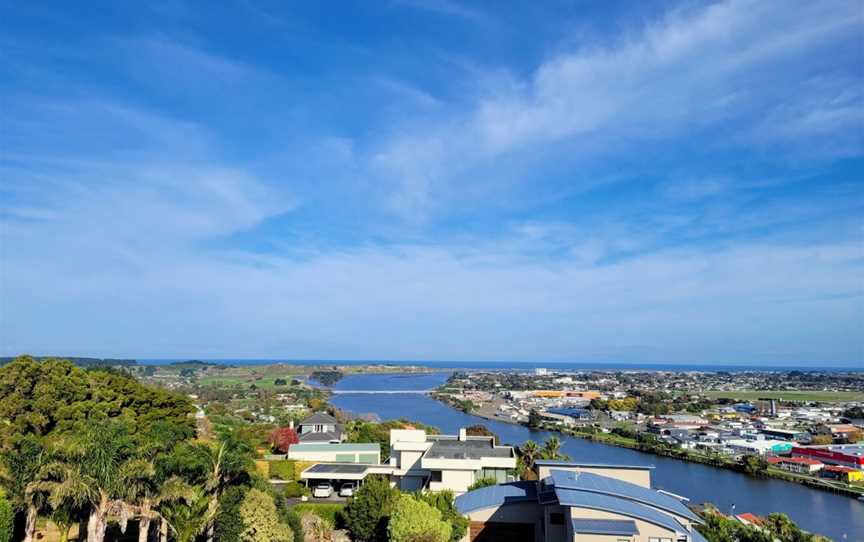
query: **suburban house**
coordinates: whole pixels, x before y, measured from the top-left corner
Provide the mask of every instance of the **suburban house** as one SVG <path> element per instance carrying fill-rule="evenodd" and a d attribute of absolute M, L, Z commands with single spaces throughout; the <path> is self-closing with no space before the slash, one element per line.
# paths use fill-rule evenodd
<path fill-rule="evenodd" d="M 467 491 L 470 485 L 482 478 L 494 478 L 498 483 L 510 481 L 508 471 L 516 468 L 516 457 L 514 449 L 509 446 L 495 446 L 493 437 L 468 436 L 465 429 L 461 429 L 458 435 L 428 435 L 424 430 L 390 430 L 391 457 L 388 463 L 380 464 L 380 450 L 378 444 L 312 443 L 301 442 L 290 447 L 287 458 L 322 462 L 304 469 L 299 478 L 307 482 L 327 482 L 337 486 L 346 482 L 362 482 L 366 476 L 374 474 L 387 476 L 393 485 L 407 491 L 425 489 L 432 491 L 448 489 L 457 494 Z"/>
<path fill-rule="evenodd" d="M 339 443 L 343 440 L 344 436 L 343 426 L 332 416 L 324 412 L 316 412 L 305 419 L 298 425 L 298 434 L 301 443 L 322 442 L 326 443 L 331 442 Z"/>
<path fill-rule="evenodd" d="M 380 464 L 381 460 L 380 445 L 375 443 L 302 442 L 291 445 L 285 457 L 292 460 L 315 461 L 333 463 L 347 463 Z"/>
<path fill-rule="evenodd" d="M 706 542 L 694 527 L 703 521 L 687 507 L 683 498 L 650 488 L 650 469 L 641 467 L 606 465 L 590 465 L 559 461 L 541 461 L 536 467 L 539 481 L 519 481 L 481 488 L 459 495 L 456 500 L 457 510 L 470 518 L 470 528 L 464 540 L 475 542 L 559 542 Z"/>
<path fill-rule="evenodd" d="M 434 491 L 449 489 L 458 494 L 467 491 L 469 486 L 482 478 L 493 478 L 499 483 L 508 481 L 507 470 L 516 468 L 516 455 L 512 446 L 495 446 L 494 437 L 478 436 L 468 436 L 464 427 L 457 435 L 430 435 L 422 430 L 391 430 L 390 437 L 392 476 L 401 490 L 415 490 L 424 488 Z"/>

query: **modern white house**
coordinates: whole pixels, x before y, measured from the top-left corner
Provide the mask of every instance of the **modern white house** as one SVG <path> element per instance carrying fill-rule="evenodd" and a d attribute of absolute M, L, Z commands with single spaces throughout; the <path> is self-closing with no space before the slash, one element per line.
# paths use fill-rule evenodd
<path fill-rule="evenodd" d="M 456 500 L 457 510 L 470 518 L 470 529 L 463 541 L 486 542 L 706 542 L 694 527 L 703 521 L 687 507 L 685 499 L 650 488 L 650 470 L 643 467 L 604 465 L 590 465 L 558 461 L 542 461 L 537 465 L 538 481 L 519 481 L 481 488 L 459 495 Z M 647 472 L 648 484 L 643 483 Z"/>
<path fill-rule="evenodd" d="M 508 470 L 516 468 L 516 455 L 512 446 L 495 446 L 493 437 L 479 436 L 468 436 L 464 427 L 457 435 L 431 435 L 422 430 L 391 430 L 390 437 L 392 476 L 398 487 L 403 490 L 427 489 L 434 491 L 448 489 L 457 494 L 463 493 L 475 482 L 484 478 L 493 478 L 499 483 L 508 481 Z"/>
<path fill-rule="evenodd" d="M 388 477 L 393 485 L 407 491 L 426 489 L 431 491 L 450 490 L 458 495 L 465 492 L 476 481 L 485 478 L 492 478 L 501 483 L 511 481 L 510 470 L 516 468 L 516 454 L 512 447 L 495 445 L 493 437 L 468 436 L 464 428 L 456 435 L 431 435 L 422 430 L 390 430 L 390 461 L 380 465 L 380 452 L 378 444 L 314 443 L 302 442 L 291 446 L 287 455 L 288 459 L 299 459 L 322 462 L 304 469 L 299 478 L 306 481 L 326 481 L 336 485 L 347 481 L 360 482 L 368 475 L 375 474 Z"/>

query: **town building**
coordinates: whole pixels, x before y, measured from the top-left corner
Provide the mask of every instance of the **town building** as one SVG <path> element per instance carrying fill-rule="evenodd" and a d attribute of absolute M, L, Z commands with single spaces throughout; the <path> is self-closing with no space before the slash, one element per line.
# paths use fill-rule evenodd
<path fill-rule="evenodd" d="M 860 482 L 864 482 L 864 471 L 850 467 L 833 465 L 830 465 L 823 468 L 820 472 L 820 477 L 838 480 L 847 483 Z"/>
<path fill-rule="evenodd" d="M 818 460 L 828 465 L 846 466 L 851 468 L 864 471 L 864 445 L 830 445 L 828 446 L 807 446 L 793 447 L 791 451 L 791 455 L 798 456 L 807 457 Z"/>
<path fill-rule="evenodd" d="M 620 542 L 705 542 L 694 526 L 703 521 L 687 507 L 682 498 L 650 488 L 650 468 L 608 465 L 590 465 L 559 461 L 544 461 L 537 465 L 538 481 L 514 482 L 472 490 L 456 498 L 457 510 L 470 519 L 470 527 L 465 539 L 475 542 Z"/>
<path fill-rule="evenodd" d="M 767 460 L 769 464 L 786 471 L 802 474 L 812 474 L 817 472 L 826 466 L 822 462 L 814 459 L 802 457 L 769 457 Z"/>

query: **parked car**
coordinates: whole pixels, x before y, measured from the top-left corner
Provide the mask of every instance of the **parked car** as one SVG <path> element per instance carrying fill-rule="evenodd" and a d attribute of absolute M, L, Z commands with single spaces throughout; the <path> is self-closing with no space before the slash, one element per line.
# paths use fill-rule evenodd
<path fill-rule="evenodd" d="M 344 497 L 349 497 L 353 496 L 356 486 L 354 482 L 347 482 L 342 485 L 339 492 L 339 496 Z"/>
<path fill-rule="evenodd" d="M 328 483 L 320 483 L 316 485 L 313 491 L 313 497 L 320 498 L 327 498 L 331 496 L 333 491 L 332 486 Z"/>

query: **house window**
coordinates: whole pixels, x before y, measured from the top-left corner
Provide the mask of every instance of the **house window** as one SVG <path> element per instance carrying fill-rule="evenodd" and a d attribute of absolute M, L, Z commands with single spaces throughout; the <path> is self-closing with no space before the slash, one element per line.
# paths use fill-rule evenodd
<path fill-rule="evenodd" d="M 552 525 L 564 525 L 564 513 L 549 513 L 549 523 Z"/>
<path fill-rule="evenodd" d="M 435 482 L 441 482 L 442 480 L 442 472 L 440 471 L 431 471 L 431 476 L 430 481 Z"/>

